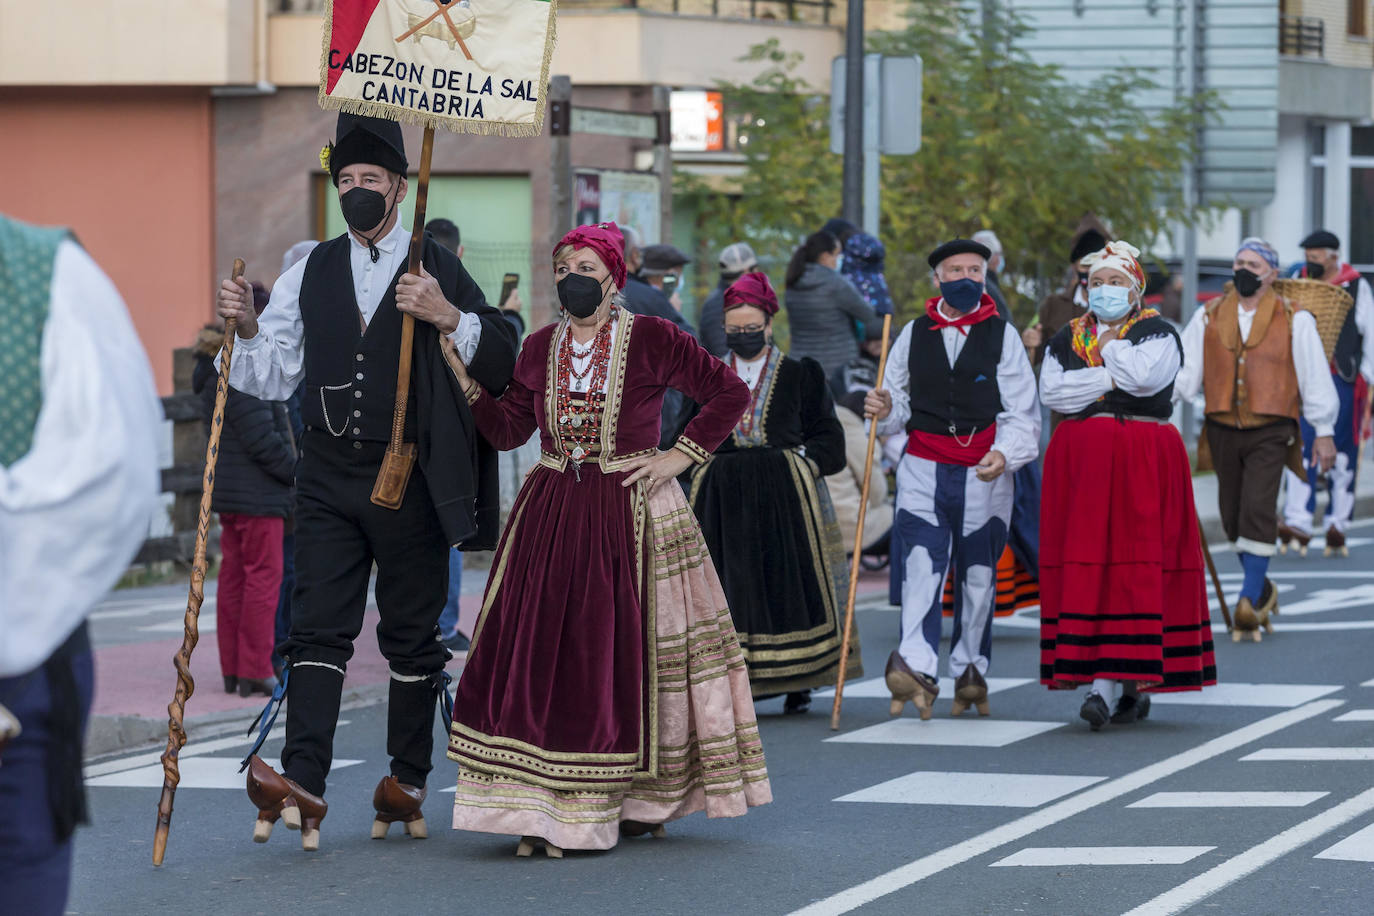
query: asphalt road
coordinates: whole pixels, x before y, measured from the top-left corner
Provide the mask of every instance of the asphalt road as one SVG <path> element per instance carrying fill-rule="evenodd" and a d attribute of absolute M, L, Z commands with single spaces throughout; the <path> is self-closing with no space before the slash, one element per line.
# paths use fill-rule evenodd
<path fill-rule="evenodd" d="M 667 839 L 630 839 L 609 853 L 570 853 L 564 860 L 514 858 L 515 839 L 449 830 L 454 765 L 443 758 L 440 730 L 426 811 L 431 839 L 368 839 L 371 789 L 386 770 L 383 705 L 349 708 L 339 729 L 321 852 L 307 855 L 282 827 L 265 846 L 250 842 L 253 814 L 236 769 L 249 744 L 240 735 L 196 734 L 186 750 L 166 863 L 155 870 L 149 860 L 161 776 L 154 752 L 91 761 L 88 770 L 94 825 L 79 832 L 70 912 L 110 914 L 184 911 L 204 914 L 397 912 L 548 913 L 753 913 L 1094 914 L 1117 913 L 1353 914 L 1374 911 L 1374 526 L 1373 521 L 1352 531 L 1351 557 L 1281 557 L 1272 567 L 1284 608 L 1273 635 L 1257 645 L 1216 635 L 1221 685 L 1199 694 L 1156 700 L 1148 721 L 1091 733 L 1076 716 L 1083 694 L 1051 693 L 1035 683 L 1038 634 L 1033 616 L 996 625 L 990 719 L 950 720 L 948 692 L 942 694 L 932 722 L 890 718 L 878 675 L 895 639 L 897 613 L 875 603 L 858 614 L 869 678 L 850 684 L 840 732 L 828 728 L 828 702 L 802 717 L 782 717 L 780 700 L 758 704 L 775 801 L 739 819 L 709 820 L 700 814 L 669 825 Z M 1217 556 L 1231 594 L 1240 581 L 1234 556 Z M 282 746 L 278 736 L 264 750 L 272 758 Z"/>

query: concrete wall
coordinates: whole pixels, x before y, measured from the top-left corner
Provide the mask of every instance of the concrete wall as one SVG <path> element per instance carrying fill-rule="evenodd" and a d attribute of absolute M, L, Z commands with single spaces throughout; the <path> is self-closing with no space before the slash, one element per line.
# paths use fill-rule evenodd
<path fill-rule="evenodd" d="M 247 260 L 249 277 L 270 284 L 277 277 L 283 252 L 294 242 L 313 237 L 323 207 L 338 207 L 333 185 L 319 182 L 318 150 L 333 137 L 337 114 L 318 109 L 315 88 L 283 89 L 265 96 L 217 98 L 214 103 L 215 168 L 214 191 L 218 203 L 214 231 L 214 274 L 224 274 L 235 256 Z M 533 254 L 521 294 L 530 305 L 537 324 L 553 313 L 554 301 L 550 267 L 543 256 L 552 250 L 550 203 L 550 147 L 547 132 L 538 138 L 514 139 L 437 133 L 432 160 L 432 175 L 528 175 L 531 183 L 530 239 Z M 617 169 L 634 169 L 635 151 L 650 148 L 644 141 L 578 134 L 572 140 L 572 166 Z M 585 87 L 574 90 L 574 104 L 646 112 L 653 106 L 649 87 Z M 405 127 L 406 145 L 413 173 L 418 166 L 421 130 Z M 481 226 L 461 226 L 466 238 L 480 238 Z"/>
<path fill-rule="evenodd" d="M 123 0 L 85 4 L 77 7 L 31 0 L 0 0 L 0 85 L 207 85 L 252 83 L 260 78 L 259 38 L 267 0 Z"/>
<path fill-rule="evenodd" d="M 171 350 L 191 343 L 196 330 L 212 316 L 211 267 L 214 202 L 211 195 L 210 100 L 202 89 L 101 90 L 98 95 L 75 89 L 0 90 L 0 121 L 7 141 L 0 145 L 0 172 L 8 177 L 0 191 L 0 211 L 24 220 L 69 226 L 114 282 L 126 302 L 151 361 L 161 393 L 171 393 Z"/>
<path fill-rule="evenodd" d="M 1298 114 L 1314 118 L 1333 118 L 1359 121 L 1370 118 L 1374 111 L 1374 71 L 1368 68 L 1343 67 L 1305 58 L 1285 58 L 1280 60 L 1279 111 L 1286 114 Z"/>

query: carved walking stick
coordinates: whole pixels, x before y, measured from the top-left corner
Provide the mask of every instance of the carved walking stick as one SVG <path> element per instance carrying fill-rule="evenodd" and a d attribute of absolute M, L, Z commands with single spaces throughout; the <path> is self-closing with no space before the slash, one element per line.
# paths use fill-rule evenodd
<path fill-rule="evenodd" d="M 863 528 L 866 517 L 867 502 L 871 481 L 872 463 L 875 449 L 878 421 L 874 418 L 870 423 L 864 472 L 851 565 L 841 652 L 830 726 L 832 730 L 838 730 L 841 712 L 842 699 L 850 641 L 852 635 L 855 610 L 857 579 L 860 569 L 863 540 Z M 882 387 L 888 353 L 891 319 L 889 314 L 884 316 L 883 331 L 877 380 L 878 387 Z"/>
<path fill-rule="evenodd" d="M 188 663 L 199 639 L 198 618 L 204 596 L 203 585 L 206 574 L 206 551 L 216 466 L 228 392 L 228 380 L 232 355 L 236 337 L 236 319 L 231 318 L 226 321 L 224 342 L 205 462 L 202 491 L 187 606 L 185 614 L 183 644 L 173 660 L 178 676 L 174 696 L 168 707 L 169 718 L 167 747 L 161 757 L 164 770 L 164 784 L 159 802 L 153 852 L 153 865 L 160 866 L 163 860 L 169 832 L 175 792 L 180 779 L 178 756 L 187 739 L 183 724 L 185 702 L 194 693 L 195 685 Z M 241 278 L 245 269 L 244 260 L 235 259 L 231 275 L 234 280 Z"/>

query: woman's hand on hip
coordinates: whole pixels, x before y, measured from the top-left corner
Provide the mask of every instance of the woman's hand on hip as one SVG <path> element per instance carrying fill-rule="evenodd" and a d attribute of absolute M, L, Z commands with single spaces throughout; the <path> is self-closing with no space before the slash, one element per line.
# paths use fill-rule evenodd
<path fill-rule="evenodd" d="M 691 458 L 679 450 L 671 449 L 654 455 L 634 459 L 626 464 L 625 470 L 630 472 L 622 482 L 623 487 L 631 486 L 641 479 L 647 479 L 650 493 L 681 474 L 693 463 Z"/>

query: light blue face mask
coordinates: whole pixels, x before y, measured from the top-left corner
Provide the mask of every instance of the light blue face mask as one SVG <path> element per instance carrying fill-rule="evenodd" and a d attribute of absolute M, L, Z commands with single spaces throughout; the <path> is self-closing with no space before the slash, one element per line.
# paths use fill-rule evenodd
<path fill-rule="evenodd" d="M 845 257 L 842 253 L 837 257 L 834 269 L 837 272 L 842 272 L 844 267 Z"/>
<path fill-rule="evenodd" d="M 1089 309 L 1100 319 L 1108 322 L 1117 320 L 1127 315 L 1133 307 L 1130 300 L 1131 290 L 1127 287 L 1104 285 L 1089 290 Z"/>

